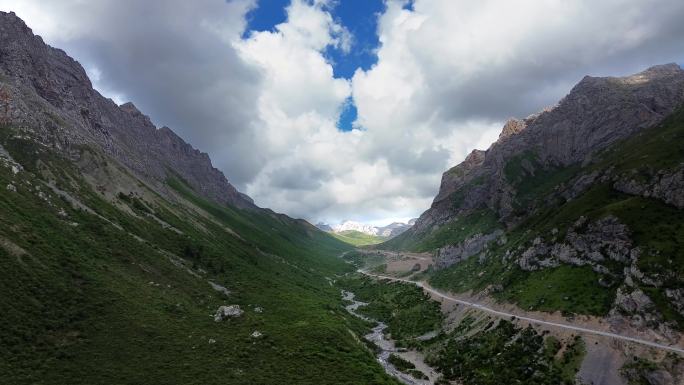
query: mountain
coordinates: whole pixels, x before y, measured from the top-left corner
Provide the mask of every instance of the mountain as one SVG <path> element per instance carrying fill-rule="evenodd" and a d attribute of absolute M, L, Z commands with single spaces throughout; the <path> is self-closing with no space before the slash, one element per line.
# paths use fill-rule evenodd
<path fill-rule="evenodd" d="M 389 238 L 392 238 L 402 233 L 413 225 L 405 223 L 398 222 L 394 222 L 386 226 L 381 227 L 377 227 L 378 235 Z"/>
<path fill-rule="evenodd" d="M 63 51 L 48 46 L 13 13 L 0 13 L 0 293 L 0 384 L 240 383 L 395 384 L 358 338 L 370 329 L 343 309 L 339 289 L 331 285 L 332 278 L 353 270 L 337 256 L 352 247 L 303 221 L 257 207 L 250 198 L 236 190 L 219 170 L 213 167 L 207 154 L 192 147 L 167 127 L 158 128 L 130 102 L 119 106 L 94 90 L 83 68 Z"/>
<path fill-rule="evenodd" d="M 319 229 L 326 232 L 332 232 L 333 230 L 333 228 L 329 225 L 322 222 L 320 222 L 315 225 L 318 229 Z"/>
<path fill-rule="evenodd" d="M 378 228 L 370 225 L 364 224 L 358 222 L 347 220 L 337 225 L 333 226 L 333 231 L 337 233 L 347 231 L 355 231 L 366 234 L 371 235 L 378 235 Z"/>
<path fill-rule="evenodd" d="M 455 292 L 478 293 L 531 310 L 600 317 L 608 323 L 611 331 L 647 335 L 672 344 L 679 343 L 684 329 L 684 139 L 684 71 L 676 64 L 665 64 L 625 77 L 585 77 L 557 105 L 524 119 L 511 119 L 505 125 L 497 141 L 485 151 L 473 150 L 463 162 L 444 173 L 438 193 L 431 206 L 410 229 L 379 246 L 388 249 L 431 252 L 435 259 L 430 284 Z"/>
<path fill-rule="evenodd" d="M 408 224 L 399 222 L 394 222 L 385 226 L 374 226 L 352 221 L 345 221 L 340 224 L 333 226 L 330 231 L 338 233 L 349 231 L 354 231 L 366 234 L 380 237 L 391 238 L 396 236 L 402 233 L 412 226 L 412 223 Z M 326 232 L 325 228 L 330 226 L 325 224 L 319 223 L 318 227 Z M 414 219 L 410 220 L 415 223 Z"/>

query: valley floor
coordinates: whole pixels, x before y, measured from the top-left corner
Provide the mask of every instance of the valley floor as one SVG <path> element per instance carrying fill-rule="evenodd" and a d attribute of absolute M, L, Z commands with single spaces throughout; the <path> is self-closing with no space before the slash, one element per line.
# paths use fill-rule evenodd
<path fill-rule="evenodd" d="M 345 259 L 359 267 L 357 273 L 381 284 L 409 284 L 420 289 L 434 301 L 439 302 L 441 311 L 445 318 L 440 331 L 433 332 L 429 339 L 439 335 L 458 333 L 464 324 L 490 323 L 483 329 L 467 332 L 472 337 L 490 328 L 491 323 L 511 322 L 521 328 L 531 328 L 546 337 L 546 341 L 581 341 L 583 351 L 570 377 L 582 384 L 605 385 L 623 385 L 642 384 L 626 377 L 625 372 L 643 370 L 646 366 L 655 371 L 651 359 L 661 362 L 674 362 L 673 367 L 678 367 L 684 356 L 684 339 L 680 338 L 677 344 L 660 339 L 657 334 L 630 329 L 617 331 L 602 317 L 563 314 L 556 312 L 526 311 L 513 304 L 498 301 L 484 294 L 473 295 L 467 293 L 455 294 L 436 289 L 427 282 L 429 265 L 433 262 L 428 253 L 403 253 L 381 250 L 362 250 L 365 256 L 345 255 Z M 402 352 L 401 356 L 425 373 L 430 372 L 429 384 L 446 384 L 445 379 L 439 375 L 439 368 L 435 366 L 435 345 L 438 351 L 448 344 L 437 339 L 433 346 L 418 342 Z M 674 369 L 672 385 L 682 380 L 680 370 Z M 567 344 L 556 356 L 571 347 Z M 425 361 L 434 366 L 426 366 Z"/>

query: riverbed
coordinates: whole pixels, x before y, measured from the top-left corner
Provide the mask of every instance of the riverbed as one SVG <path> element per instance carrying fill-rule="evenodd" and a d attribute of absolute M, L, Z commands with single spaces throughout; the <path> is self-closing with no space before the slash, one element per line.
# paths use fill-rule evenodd
<path fill-rule="evenodd" d="M 401 352 L 396 348 L 395 343 L 392 339 L 387 338 L 385 331 L 387 327 L 386 323 L 371 319 L 357 312 L 358 308 L 369 304 L 355 299 L 355 294 L 348 291 L 342 290 L 342 295 L 343 299 L 352 303 L 345 307 L 348 312 L 357 317 L 366 321 L 376 323 L 376 325 L 369 334 L 364 336 L 365 339 L 374 343 L 380 350 L 377 356 L 377 360 L 388 374 L 396 378 L 403 383 L 409 385 L 433 385 L 437 374 L 425 364 L 419 352 L 402 350 Z M 393 353 L 413 363 L 417 369 L 422 371 L 430 378 L 427 380 L 420 380 L 400 371 L 388 361 L 391 353 Z"/>

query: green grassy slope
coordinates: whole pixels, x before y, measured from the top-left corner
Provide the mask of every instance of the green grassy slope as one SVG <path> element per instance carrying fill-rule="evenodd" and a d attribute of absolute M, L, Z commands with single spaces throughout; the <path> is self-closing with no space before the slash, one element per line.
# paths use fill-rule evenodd
<path fill-rule="evenodd" d="M 422 234 L 417 235 L 410 232 L 403 233 L 394 238 L 383 243 L 381 247 L 393 250 L 405 250 L 419 252 L 431 251 L 443 246 L 450 244 L 455 244 L 463 241 L 469 237 L 479 233 L 488 233 L 502 227 L 497 220 L 495 213 L 488 209 L 480 209 L 466 216 L 457 218 L 432 231 Z"/>
<path fill-rule="evenodd" d="M 361 246 L 377 244 L 383 242 L 386 238 L 378 236 L 368 234 L 353 230 L 349 230 L 338 233 L 329 233 L 336 238 L 342 241 L 351 245 L 357 246 Z"/>
<path fill-rule="evenodd" d="M 193 205 L 169 202 L 150 192 L 151 199 L 122 195 L 111 201 L 90 187 L 73 165 L 30 141 L 14 137 L 12 130 L 2 130 L 1 144 L 27 169 L 17 174 L 0 164 L 0 315 L 0 384 L 122 384 L 126 383 L 201 384 L 394 384 L 351 330 L 361 334 L 367 328 L 341 308 L 340 292 L 326 280 L 352 268 L 336 257 L 350 247 L 302 222 L 264 211 L 246 211 L 222 207 L 198 197 L 178 179 L 168 183 Z M 219 305 L 239 304 L 245 312 L 242 317 L 215 323 L 212 316 Z M 43 184 L 46 179 L 56 180 L 57 185 L 96 213 L 74 207 Z M 229 297 L 211 288 L 210 280 L 231 290 Z M 18 192 L 6 191 L 7 184 L 15 185 Z M 264 334 L 259 338 L 249 337 L 256 330 Z M 160 219 L 177 230 L 160 225 Z"/>

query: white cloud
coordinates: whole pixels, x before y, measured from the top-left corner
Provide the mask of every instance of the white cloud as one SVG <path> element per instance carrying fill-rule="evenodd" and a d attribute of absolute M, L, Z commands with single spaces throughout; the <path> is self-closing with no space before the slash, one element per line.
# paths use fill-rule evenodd
<path fill-rule="evenodd" d="M 650 65 L 684 59 L 684 2 L 672 0 L 622 0 L 592 1 L 526 0 L 516 1 L 414 0 L 412 10 L 404 9 L 405 1 L 387 0 L 387 10 L 379 16 L 378 63 L 367 71 L 357 70 L 352 80 L 336 79 L 324 53 L 330 46 L 345 51 L 354 50 L 354 37 L 332 16 L 335 0 L 294 0 L 287 10 L 287 20 L 272 31 L 252 32 L 242 39 L 247 11 L 256 5 L 254 0 L 161 1 L 105 0 L 94 2 L 67 0 L 58 2 L 0 0 L 0 9 L 13 9 L 50 43 L 64 48 L 86 65 L 97 87 L 109 95 L 128 96 L 156 121 L 170 126 L 193 144 L 207 151 L 228 177 L 263 206 L 314 221 L 336 222 L 346 219 L 381 223 L 385 220 L 414 217 L 428 207 L 437 190 L 442 172 L 462 159 L 472 148 L 486 148 L 496 137 L 508 116 L 523 117 L 559 100 L 584 74 L 617 75 L 638 71 Z M 336 127 L 339 111 L 351 95 L 358 109 L 357 131 L 341 132 Z"/>

